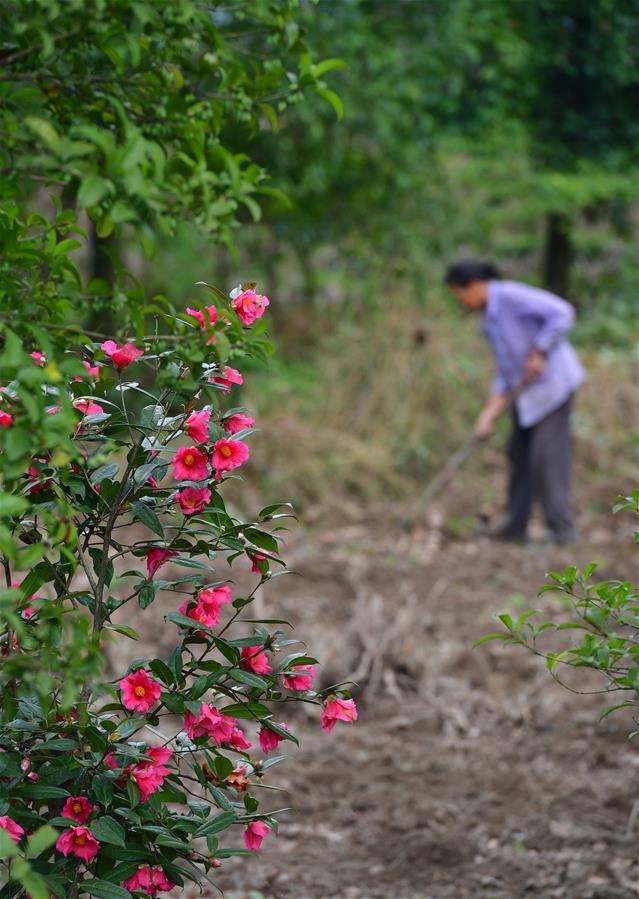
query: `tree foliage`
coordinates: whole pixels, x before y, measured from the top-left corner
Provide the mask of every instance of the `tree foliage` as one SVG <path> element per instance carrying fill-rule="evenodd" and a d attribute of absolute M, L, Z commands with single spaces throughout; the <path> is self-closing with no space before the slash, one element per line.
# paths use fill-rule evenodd
<path fill-rule="evenodd" d="M 76 217 L 84 210 L 102 238 L 132 231 L 148 253 L 152 253 L 156 233 L 171 233 L 178 221 L 192 221 L 216 242 L 229 242 L 244 213 L 259 219 L 259 199 L 269 192 L 264 169 L 245 151 L 261 128 L 276 128 L 278 116 L 310 90 L 326 91 L 321 67 L 314 65 L 303 37 L 297 0 L 195 3 L 188 0 L 169 0 L 160 4 L 138 0 L 64 0 L 54 3 L 13 0 L 5 5 L 0 32 L 0 126 L 3 136 L 0 159 L 0 310 L 22 308 L 24 318 L 59 320 L 69 313 L 69 296 L 77 316 L 80 304 L 108 295 L 114 308 L 136 315 L 138 333 L 142 333 L 142 289 L 116 260 L 116 285 L 82 282 L 73 253 L 86 239 L 85 223 Z M 56 207 L 52 215 L 43 213 L 48 195 Z"/>

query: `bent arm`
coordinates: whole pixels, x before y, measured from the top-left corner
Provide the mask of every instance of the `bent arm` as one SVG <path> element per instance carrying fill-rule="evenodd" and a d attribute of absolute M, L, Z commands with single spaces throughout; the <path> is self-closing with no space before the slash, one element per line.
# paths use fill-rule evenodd
<path fill-rule="evenodd" d="M 517 293 L 515 299 L 518 315 L 529 316 L 537 321 L 539 325 L 539 329 L 533 341 L 533 348 L 546 356 L 558 342 L 565 337 L 570 330 L 575 320 L 575 313 L 573 308 L 569 303 L 557 296 L 544 290 L 530 289 Z"/>

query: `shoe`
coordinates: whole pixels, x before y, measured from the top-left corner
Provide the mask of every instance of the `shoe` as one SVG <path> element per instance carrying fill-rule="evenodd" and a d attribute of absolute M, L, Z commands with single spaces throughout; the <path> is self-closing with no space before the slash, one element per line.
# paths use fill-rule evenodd
<path fill-rule="evenodd" d="M 479 526 L 477 530 L 481 534 L 497 541 L 524 544 L 526 540 L 525 535 L 514 533 L 505 523 L 497 526 L 488 526 L 490 525 Z"/>

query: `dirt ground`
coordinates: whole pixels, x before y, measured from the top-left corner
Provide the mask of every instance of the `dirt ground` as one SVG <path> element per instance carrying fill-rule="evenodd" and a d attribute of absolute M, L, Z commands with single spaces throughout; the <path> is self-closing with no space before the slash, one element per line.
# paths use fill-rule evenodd
<path fill-rule="evenodd" d="M 259 857 L 225 860 L 217 881 L 228 899 L 628 899 L 639 896 L 638 752 L 626 737 L 632 723 L 621 712 L 598 724 L 597 715 L 607 704 L 605 696 L 576 696 L 555 684 L 540 661 L 521 649 L 492 643 L 473 651 L 473 640 L 495 629 L 494 613 L 539 605 L 536 594 L 546 571 L 599 560 L 602 577 L 636 577 L 631 545 L 632 520 L 607 513 L 616 487 L 603 483 L 579 498 L 581 541 L 572 547 L 501 545 L 458 527 L 473 499 L 461 487 L 433 505 L 421 527 L 407 530 L 397 510 L 370 510 L 336 529 L 297 529 L 288 540 L 285 556 L 302 577 L 280 577 L 264 587 L 260 612 L 291 620 L 311 651 L 323 661 L 321 683 L 353 677 L 361 720 L 324 733 L 314 712 L 293 721 L 302 746 L 268 778 L 287 792 L 262 795 L 267 808 L 294 806 L 294 811 L 282 815 L 279 837 L 267 839 Z M 203 893 L 184 891 L 179 896 L 220 895 L 213 890 Z M 142 637 L 157 644 L 157 632 Z"/>

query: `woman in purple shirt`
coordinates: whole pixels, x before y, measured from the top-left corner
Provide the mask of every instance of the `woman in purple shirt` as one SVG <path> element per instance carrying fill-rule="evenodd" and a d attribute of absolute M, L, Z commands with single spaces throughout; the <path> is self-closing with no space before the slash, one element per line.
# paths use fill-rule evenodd
<path fill-rule="evenodd" d="M 560 544 L 569 541 L 576 535 L 570 506 L 570 487 L 572 446 L 570 422 L 573 395 L 583 380 L 584 374 L 576 354 L 566 337 L 574 321 L 574 307 L 552 293 L 517 282 L 502 280 L 494 264 L 467 259 L 451 266 L 446 273 L 446 283 L 464 308 L 482 312 L 484 333 L 495 357 L 495 370 L 490 397 L 476 420 L 475 433 L 482 440 L 489 436 L 501 414 L 512 404 L 514 425 L 508 452 L 510 467 L 507 520 L 495 535 L 505 540 L 524 541 L 533 502 L 539 501 L 553 539 Z"/>

